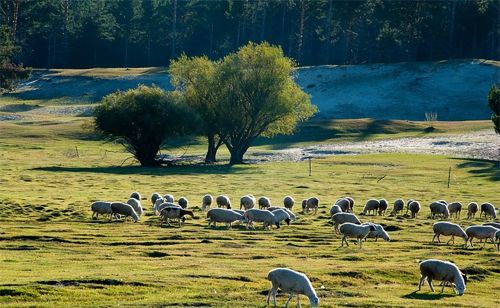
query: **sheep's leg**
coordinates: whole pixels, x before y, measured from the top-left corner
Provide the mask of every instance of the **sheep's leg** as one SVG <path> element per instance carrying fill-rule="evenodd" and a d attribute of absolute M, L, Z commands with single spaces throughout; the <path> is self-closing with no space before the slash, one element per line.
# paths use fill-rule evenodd
<path fill-rule="evenodd" d="M 432 239 L 431 243 L 434 243 L 434 241 L 437 236 L 437 234 L 434 234 L 433 238 Z M 439 242 L 439 237 L 438 240 Z"/>
<path fill-rule="evenodd" d="M 441 287 L 442 285 L 441 292 L 442 294 L 444 291 L 445 286 L 445 282 L 443 281 L 442 280 Z"/>
<path fill-rule="evenodd" d="M 266 304 L 268 307 L 271 295 L 272 293 L 273 295 L 274 289 L 272 286 L 268 293 L 266 301 Z"/>
<path fill-rule="evenodd" d="M 451 238 L 447 243 L 448 246 L 451 241 L 454 245 L 454 235 L 452 235 Z"/>
<path fill-rule="evenodd" d="M 426 278 L 426 277 L 422 275 L 419 281 L 418 286 L 418 291 L 420 291 L 423 284 Z"/>
<path fill-rule="evenodd" d="M 300 300 L 300 294 L 297 294 L 297 306 L 300 308 L 301 307 Z"/>
<path fill-rule="evenodd" d="M 432 281 L 431 277 L 428 277 L 427 281 L 430 288 L 432 292 L 435 292 L 432 282 Z"/>
<path fill-rule="evenodd" d="M 362 239 L 360 238 L 358 238 L 358 241 L 360 249 L 362 248 Z"/>
<path fill-rule="evenodd" d="M 293 293 L 290 293 L 287 301 L 286 302 L 284 307 L 286 307 L 284 308 L 288 307 L 288 305 L 293 296 Z"/>

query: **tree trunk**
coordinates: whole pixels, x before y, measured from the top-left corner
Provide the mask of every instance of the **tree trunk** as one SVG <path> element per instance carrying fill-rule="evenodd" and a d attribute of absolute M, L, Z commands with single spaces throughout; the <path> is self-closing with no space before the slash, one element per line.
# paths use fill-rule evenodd
<path fill-rule="evenodd" d="M 134 157 L 140 162 L 141 166 L 146 167 L 153 167 L 160 166 L 160 163 L 155 159 L 157 154 L 159 150 L 159 146 L 154 146 L 148 147 L 150 146 L 145 146 L 133 153 Z"/>
<path fill-rule="evenodd" d="M 171 57 L 172 59 L 175 58 L 176 48 L 177 27 L 177 0 L 173 0 L 172 5 L 173 3 L 173 7 L 172 26 L 172 34 L 171 39 L 172 37 L 171 46 Z"/>
<path fill-rule="evenodd" d="M 214 133 L 209 133 L 208 135 L 207 133 L 208 147 L 207 152 L 205 158 L 205 163 L 209 164 L 212 163 L 216 162 L 216 154 L 219 147 L 221 143 L 216 144 L 216 140 L 215 135 Z"/>
<path fill-rule="evenodd" d="M 128 36 L 125 37 L 124 55 L 124 67 L 127 68 L 128 66 L 128 47 L 129 43 Z"/>
<path fill-rule="evenodd" d="M 241 164 L 243 164 L 243 157 L 249 147 L 249 142 L 242 142 L 231 147 L 226 144 L 226 145 L 230 153 L 230 165 Z"/>
<path fill-rule="evenodd" d="M 301 9 L 300 18 L 299 33 L 298 37 L 297 56 L 297 61 L 300 66 L 302 63 L 302 52 L 304 36 L 305 20 L 305 4 L 304 0 L 301 0 Z"/>

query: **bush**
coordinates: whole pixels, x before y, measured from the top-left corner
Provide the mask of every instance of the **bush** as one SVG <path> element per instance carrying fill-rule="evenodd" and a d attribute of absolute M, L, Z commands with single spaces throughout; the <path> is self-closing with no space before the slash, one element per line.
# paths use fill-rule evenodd
<path fill-rule="evenodd" d="M 496 85 L 493 85 L 490 89 L 489 93 L 488 94 L 488 104 L 493 113 L 491 118 L 493 123 L 494 123 L 495 130 L 497 134 L 500 134 L 500 84 Z"/>

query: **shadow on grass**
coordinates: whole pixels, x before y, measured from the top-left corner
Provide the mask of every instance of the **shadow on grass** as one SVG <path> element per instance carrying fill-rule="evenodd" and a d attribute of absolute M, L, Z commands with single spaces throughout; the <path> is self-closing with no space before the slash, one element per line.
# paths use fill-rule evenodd
<path fill-rule="evenodd" d="M 487 179 L 491 181 L 500 181 L 500 161 L 487 160 L 477 159 L 467 159 L 466 162 L 461 163 L 457 165 L 458 168 L 463 169 L 468 169 L 467 172 L 477 177 L 482 177 Z M 457 157 L 453 159 L 458 159 Z"/>
<path fill-rule="evenodd" d="M 417 291 L 414 291 L 414 292 L 407 294 L 401 297 L 408 299 L 427 300 L 439 300 L 443 298 L 447 298 L 456 296 L 456 295 L 448 293 L 417 293 Z"/>

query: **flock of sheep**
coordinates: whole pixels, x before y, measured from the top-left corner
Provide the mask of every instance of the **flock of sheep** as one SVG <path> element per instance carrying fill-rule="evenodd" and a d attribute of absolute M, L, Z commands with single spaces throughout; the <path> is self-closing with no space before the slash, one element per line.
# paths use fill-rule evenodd
<path fill-rule="evenodd" d="M 208 227 L 216 227 L 216 223 L 224 223 L 229 229 L 234 222 L 246 224 L 246 228 L 255 228 L 254 223 L 263 223 L 263 229 L 270 229 L 273 225 L 280 228 L 282 222 L 289 224 L 298 217 L 292 211 L 295 201 L 290 195 L 283 198 L 283 207 L 273 206 L 269 198 L 265 197 L 256 198 L 252 195 L 246 195 L 240 198 L 240 209 L 233 208 L 229 196 L 222 195 L 215 197 L 208 194 L 202 197 L 201 211 L 206 213 Z M 358 217 L 353 213 L 354 199 L 350 197 L 344 197 L 337 200 L 330 209 L 330 215 L 334 230 L 341 234 L 341 246 L 348 245 L 348 238 L 357 239 L 360 249 L 367 238 L 382 238 L 386 241 L 390 241 L 390 237 L 381 225 L 370 222 L 362 223 Z M 290 295 L 285 306 L 286 308 L 295 294 L 299 303 L 299 295 L 303 294 L 309 298 L 311 306 L 316 307 L 319 303 L 319 299 L 310 281 L 306 275 L 287 268 L 278 268 L 270 271 L 267 278 L 273 284 L 267 296 L 267 305 L 272 297 L 276 307 L 276 295 L 278 288 Z M 433 224 L 434 236 L 431 240 L 440 242 L 440 236 L 452 236 L 446 244 L 454 243 L 454 237 L 461 237 L 465 242 L 465 247 L 471 246 L 474 238 L 483 241 L 483 248 L 488 240 L 496 246 L 497 251 L 500 251 L 500 223 L 493 222 L 470 226 L 464 230 L 460 225 L 446 221 L 440 221 Z M 456 265 L 450 262 L 434 259 L 419 262 L 421 277 L 418 284 L 418 291 L 426 280 L 433 292 L 432 280 L 440 280 L 442 288 L 450 284 L 459 295 L 464 295 L 467 278 Z M 97 219 L 99 215 L 108 215 L 110 220 L 130 217 L 136 223 L 144 212 L 141 203 L 141 195 L 134 191 L 126 202 L 114 202 L 98 201 L 91 204 L 92 219 Z M 152 209 L 156 215 L 160 216 L 160 223 L 175 221 L 182 227 L 186 216 L 194 217 L 193 211 L 187 209 L 189 203 L 186 197 L 180 197 L 176 203 L 172 194 L 163 195 L 154 192 L 151 197 Z M 441 217 L 447 219 L 454 215 L 459 220 L 463 205 L 458 202 L 447 203 L 444 199 L 430 203 L 431 218 Z M 420 202 L 411 199 L 406 202 L 401 199 L 394 201 L 390 215 L 395 216 L 402 213 L 406 209 L 405 217 L 416 218 L 421 209 Z M 467 219 L 472 219 L 480 209 L 480 217 L 496 219 L 496 208 L 490 203 L 484 203 L 479 206 L 474 201 L 467 206 Z M 385 215 L 389 205 L 386 199 L 370 199 L 366 203 L 360 215 Z M 317 212 L 320 199 L 312 197 L 301 201 L 302 213 Z"/>

